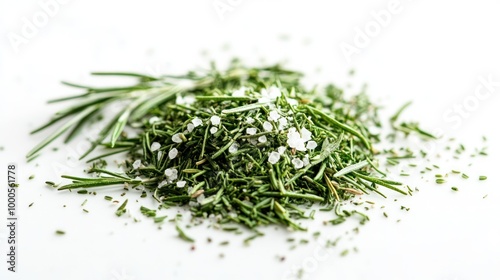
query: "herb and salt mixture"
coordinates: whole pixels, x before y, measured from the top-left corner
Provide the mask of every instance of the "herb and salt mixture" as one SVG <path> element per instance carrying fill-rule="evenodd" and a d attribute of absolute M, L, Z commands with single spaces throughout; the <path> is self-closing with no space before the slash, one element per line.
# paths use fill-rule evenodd
<path fill-rule="evenodd" d="M 99 147 L 101 153 L 89 161 L 94 163 L 87 173 L 94 173 L 94 177 L 84 178 L 64 175 L 73 182 L 59 187 L 59 190 L 84 190 L 113 185 L 147 189 L 162 206 L 188 205 L 194 217 L 214 217 L 220 224 L 235 223 L 251 228 L 271 224 L 281 224 L 292 229 L 305 230 L 299 220 L 309 218 L 304 209 L 318 202 L 339 216 L 335 221 L 342 221 L 353 213 L 340 210 L 340 204 L 356 195 L 392 191 L 407 194 L 401 183 L 386 179 L 386 174 L 378 168 L 376 145 L 381 138 L 374 130 L 381 127 L 376 107 L 363 92 L 349 98 L 334 85 L 308 90 L 301 83 L 302 74 L 276 66 L 263 68 L 245 68 L 235 60 L 227 71 L 219 72 L 214 67 L 205 73 L 191 72 L 184 76 L 168 76 L 154 77 L 131 73 L 93 73 L 99 75 L 131 76 L 139 81 L 136 85 L 127 87 L 97 88 L 68 84 L 86 90 L 84 94 L 52 101 L 78 100 L 77 104 L 56 114 L 49 123 L 34 131 L 38 132 L 64 119 L 70 119 L 28 154 L 28 159 L 37 156 L 39 151 L 67 131 L 66 142 L 75 137 L 83 126 L 94 123 L 96 117 L 110 105 L 119 102 L 127 102 L 125 108 L 105 125 L 82 159 Z M 414 132 L 428 138 L 434 137 L 413 123 L 396 124 L 397 118 L 406 105 L 390 120 L 394 130 L 405 133 Z M 126 160 L 121 173 L 103 168 L 102 158 L 121 153 L 125 154 Z M 140 211 L 153 218 L 157 213 L 144 207 Z M 118 208 L 117 215 L 125 214 L 127 200 Z M 134 131 L 134 136 L 128 136 L 127 131 Z M 186 235 L 177 227 L 181 235 Z"/>

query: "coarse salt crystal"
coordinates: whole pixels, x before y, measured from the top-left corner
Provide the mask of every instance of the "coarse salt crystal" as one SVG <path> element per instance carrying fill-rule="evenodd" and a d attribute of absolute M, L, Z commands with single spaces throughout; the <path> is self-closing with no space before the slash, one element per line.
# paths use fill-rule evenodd
<path fill-rule="evenodd" d="M 298 105 L 298 100 L 291 98 L 287 98 L 287 102 L 291 105 Z"/>
<path fill-rule="evenodd" d="M 300 132 L 301 132 L 301 137 L 304 143 L 305 142 L 311 140 L 312 133 L 310 131 L 303 127 Z"/>
<path fill-rule="evenodd" d="M 268 160 L 271 164 L 276 164 L 279 160 L 280 158 L 280 154 L 274 151 L 270 153 Z"/>
<path fill-rule="evenodd" d="M 168 155 L 170 159 L 172 159 L 176 158 L 178 154 L 178 150 L 175 148 L 174 148 L 170 150 Z"/>
<path fill-rule="evenodd" d="M 260 143 L 265 143 L 267 141 L 267 137 L 264 135 L 263 135 L 259 137 L 258 140 Z"/>
<path fill-rule="evenodd" d="M 279 113 L 275 110 L 274 110 L 270 112 L 269 115 L 268 120 L 273 121 L 277 121 L 280 117 Z"/>
<path fill-rule="evenodd" d="M 246 131 L 247 134 L 252 135 L 256 134 L 257 130 L 256 128 L 247 128 Z"/>
<path fill-rule="evenodd" d="M 245 122 L 248 124 L 251 124 L 255 122 L 255 120 L 251 117 L 247 117 Z"/>
<path fill-rule="evenodd" d="M 278 119 L 280 125 L 282 126 L 286 126 L 288 123 L 287 119 L 285 117 L 281 117 L 280 119 L 279 117 L 279 121 Z"/>
<path fill-rule="evenodd" d="M 192 132 L 195 127 L 193 123 L 189 123 L 188 125 L 187 123 L 187 130 L 188 132 Z"/>
<path fill-rule="evenodd" d="M 267 103 L 276 100 L 276 98 L 280 97 L 281 95 L 281 91 L 278 87 L 274 86 L 269 87 L 271 88 L 261 90 L 261 98 L 259 98 L 258 102 L 261 103 Z"/>
<path fill-rule="evenodd" d="M 180 135 L 182 134 L 179 133 L 177 133 L 172 136 L 172 141 L 176 143 L 182 143 L 183 141 Z"/>
<path fill-rule="evenodd" d="M 187 105 L 189 105 L 195 102 L 195 99 L 194 95 L 188 95 L 183 97 L 182 95 L 177 95 L 176 100 L 176 104 Z"/>
<path fill-rule="evenodd" d="M 299 169 L 303 167 L 304 165 L 303 161 L 297 158 L 294 158 L 292 161 L 293 166 L 294 164 L 295 169 Z"/>
<path fill-rule="evenodd" d="M 161 120 L 160 119 L 160 118 L 155 116 L 153 118 L 152 116 L 149 120 L 149 124 L 153 124 Z"/>
<path fill-rule="evenodd" d="M 317 143 L 313 140 L 309 141 L 308 140 L 306 147 L 308 149 L 315 149 L 317 147 Z"/>
<path fill-rule="evenodd" d="M 139 159 L 135 161 L 134 161 L 132 165 L 133 167 L 133 169 L 138 169 L 141 165 L 141 160 Z"/>
<path fill-rule="evenodd" d="M 235 97 L 241 97 L 245 96 L 246 87 L 245 89 L 245 87 L 241 87 L 240 89 L 233 91 L 232 96 Z"/>
<path fill-rule="evenodd" d="M 178 181 L 176 184 L 176 185 L 178 188 L 182 188 L 185 187 L 186 183 L 186 181 Z"/>
<path fill-rule="evenodd" d="M 218 130 L 218 128 L 216 127 L 211 127 L 210 129 L 210 133 L 213 134 L 215 134 Z"/>
<path fill-rule="evenodd" d="M 309 155 L 306 155 L 302 160 L 304 164 L 304 166 L 306 166 L 310 164 Z"/>
<path fill-rule="evenodd" d="M 200 194 L 197 198 L 197 202 L 200 203 L 205 199 L 205 195 L 204 194 Z"/>
<path fill-rule="evenodd" d="M 210 120 L 212 124 L 212 125 L 216 125 L 220 124 L 221 118 L 218 116 L 212 116 L 210 119 Z"/>
<path fill-rule="evenodd" d="M 278 147 L 278 152 L 279 154 L 283 154 L 286 150 L 286 147 L 282 146 Z"/>
<path fill-rule="evenodd" d="M 232 144 L 229 148 L 229 153 L 231 153 L 231 154 L 236 152 L 237 150 L 238 152 L 239 144 L 235 142 L 235 143 Z"/>
<path fill-rule="evenodd" d="M 195 117 L 192 121 L 192 122 L 194 126 L 194 127 L 198 127 L 199 126 L 203 124 L 201 123 L 203 123 L 201 119 L 197 117 Z"/>
<path fill-rule="evenodd" d="M 173 181 L 173 180 L 177 179 L 178 175 L 178 171 L 176 169 L 172 168 L 169 168 L 165 170 L 165 174 L 166 176 L 169 181 Z"/>
<path fill-rule="evenodd" d="M 263 124 L 263 129 L 266 131 L 272 131 L 273 127 L 271 123 L 267 121 L 266 120 Z"/>
<path fill-rule="evenodd" d="M 191 94 L 184 97 L 184 104 L 189 105 L 193 104 L 196 100 L 195 96 Z"/>
<path fill-rule="evenodd" d="M 161 144 L 157 142 L 153 142 L 151 145 L 151 151 L 155 151 L 159 149 L 160 149 L 161 145 Z"/>
<path fill-rule="evenodd" d="M 281 96 L 281 91 L 278 87 L 274 86 L 271 86 L 268 90 L 269 97 L 272 99 L 275 99 Z"/>

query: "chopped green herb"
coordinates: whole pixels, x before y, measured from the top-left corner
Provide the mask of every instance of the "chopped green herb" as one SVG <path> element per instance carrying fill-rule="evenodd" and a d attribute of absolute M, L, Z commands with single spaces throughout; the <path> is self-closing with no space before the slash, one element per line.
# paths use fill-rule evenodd
<path fill-rule="evenodd" d="M 140 209 L 141 213 L 146 216 L 149 217 L 155 217 L 156 215 L 156 210 L 152 210 L 147 208 L 143 206 L 141 206 Z"/>
<path fill-rule="evenodd" d="M 126 207 L 128 202 L 128 199 L 126 199 L 116 211 L 115 214 L 119 217 L 123 215 L 126 211 Z"/>
<path fill-rule="evenodd" d="M 87 151 L 82 155 L 91 165 L 88 177 L 61 176 L 70 181 L 59 187 L 52 182 L 46 183 L 61 190 L 75 190 L 80 194 L 96 194 L 92 189 L 113 186 L 124 186 L 123 196 L 133 190 L 141 192 L 141 197 L 146 197 L 148 192 L 159 204 L 158 209 L 179 206 L 188 208 L 194 218 L 186 228 L 196 225 L 201 218 L 218 222 L 217 228 L 241 234 L 244 226 L 256 233 L 245 240 L 250 241 L 261 235 L 256 229 L 261 226 L 279 225 L 296 230 L 308 230 L 299 223 L 300 219 L 314 219 L 314 205 L 325 205 L 319 211 L 333 211 L 337 216 L 323 223 L 337 225 L 352 216 L 361 217 L 361 225 L 370 220 L 368 216 L 355 210 L 345 211 L 346 200 L 369 211 L 371 206 L 351 199 L 374 193 L 386 197 L 383 190 L 390 190 L 402 195 L 412 195 L 412 189 L 401 182 L 392 181 L 379 165 L 385 159 L 388 165 L 397 165 L 402 161 L 417 158 L 419 154 L 407 148 L 394 146 L 379 152 L 376 146 L 382 143 L 383 135 L 371 132 L 382 127 L 377 105 L 371 102 L 365 92 L 350 96 L 334 85 L 309 89 L 303 84 L 301 73 L 276 66 L 247 68 L 235 59 L 226 71 L 218 71 L 214 65 L 208 71 L 192 72 L 179 76 L 155 76 L 132 73 L 92 73 L 97 76 L 121 76 L 136 80 L 135 85 L 119 87 L 95 87 L 64 83 L 83 90 L 84 94 L 57 99 L 50 102 L 75 101 L 70 107 L 57 113 L 53 119 L 33 132 L 38 132 L 59 123 L 57 129 L 27 154 L 27 159 L 33 159 L 56 139 L 66 133 L 66 143 L 76 136 L 82 127 L 104 121 L 100 117 L 108 107 L 120 103 L 127 105 L 105 123 Z M 425 140 L 437 139 L 415 122 L 400 121 L 400 117 L 411 103 L 406 103 L 389 119 L 393 131 L 386 138 L 395 143 L 400 135 L 417 134 Z M 121 155 L 126 158 L 118 172 L 107 169 L 105 157 Z M 157 211 L 141 206 L 140 210 L 143 215 L 154 218 L 155 223 L 163 222 L 167 216 L 157 217 Z M 190 242 L 195 241 L 186 235 L 178 225 L 180 219 L 178 215 L 172 219 L 181 238 Z M 127 212 L 127 198 L 114 213 L 119 217 Z M 444 175 L 436 174 L 436 183 L 445 183 Z M 459 154 L 466 150 L 462 144 L 455 150 Z M 103 196 L 106 200 L 120 203 L 109 196 Z M 420 156 L 424 159 L 428 154 L 421 149 Z M 98 154 L 89 160 L 88 155 L 94 151 Z M 136 131 L 133 136 L 125 132 L 130 129 Z M 426 170 L 440 169 L 436 164 Z M 400 176 L 410 176 L 407 172 L 401 171 Z M 487 154 L 484 148 L 476 153 Z M 316 232 L 312 235 L 317 238 L 321 232 Z M 299 243 L 309 242 L 303 238 Z M 418 166 L 410 162 L 409 167 Z"/>
<path fill-rule="evenodd" d="M 190 242 L 195 242 L 195 240 L 186 235 L 184 231 L 180 228 L 178 224 L 176 224 L 176 229 L 179 235 L 179 237 L 185 241 Z"/>
<path fill-rule="evenodd" d="M 154 217 L 154 222 L 156 223 L 160 223 L 164 221 L 167 217 L 168 216 L 163 216 L 159 217 Z"/>

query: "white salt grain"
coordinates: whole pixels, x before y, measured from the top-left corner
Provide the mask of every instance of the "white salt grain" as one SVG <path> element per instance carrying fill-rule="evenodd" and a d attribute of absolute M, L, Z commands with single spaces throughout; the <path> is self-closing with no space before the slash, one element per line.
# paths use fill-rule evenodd
<path fill-rule="evenodd" d="M 271 123 L 267 121 L 266 120 L 263 124 L 263 128 L 264 130 L 270 132 L 268 131 L 272 131 L 273 127 Z"/>
<path fill-rule="evenodd" d="M 271 164 L 276 164 L 279 160 L 280 158 L 280 154 L 274 151 L 270 153 L 268 160 Z"/>
<path fill-rule="evenodd" d="M 172 137 L 172 141 L 176 143 L 182 143 L 183 141 L 181 137 L 180 138 L 180 133 L 176 133 L 178 134 L 174 134 Z"/>
<path fill-rule="evenodd" d="M 269 115 L 268 119 L 271 121 L 277 121 L 280 117 L 279 113 L 275 110 L 274 110 L 270 112 Z"/>
<path fill-rule="evenodd" d="M 229 153 L 232 153 L 230 154 L 237 152 L 239 147 L 239 144 L 235 143 L 233 143 L 229 148 Z"/>
<path fill-rule="evenodd" d="M 308 130 L 305 128 L 301 128 L 301 132 L 300 130 L 302 141 L 305 142 L 311 140 L 312 133 Z"/>
<path fill-rule="evenodd" d="M 189 123 L 187 126 L 187 130 L 188 132 L 192 132 L 195 127 L 193 123 Z"/>
<path fill-rule="evenodd" d="M 278 147 L 278 152 L 279 154 L 283 154 L 286 150 L 286 147 L 282 146 Z"/>
<path fill-rule="evenodd" d="M 172 182 L 172 181 L 177 179 L 178 175 L 178 171 L 176 169 L 172 168 L 169 168 L 165 170 L 165 174 L 168 180 L 168 181 Z"/>
<path fill-rule="evenodd" d="M 153 118 L 152 116 L 149 120 L 149 124 L 153 124 L 161 120 L 160 119 L 160 118 L 155 116 Z"/>
<path fill-rule="evenodd" d="M 245 89 L 245 87 L 241 87 L 240 89 L 233 91 L 232 96 L 235 97 L 241 97 L 245 96 L 246 87 Z"/>
<path fill-rule="evenodd" d="M 306 166 L 310 164 L 309 155 L 306 155 L 302 160 L 302 161 L 304 164 L 304 166 Z"/>
<path fill-rule="evenodd" d="M 192 121 L 192 122 L 194 126 L 194 127 L 198 127 L 198 126 L 202 125 L 203 121 L 202 123 L 202 120 L 197 117 L 195 117 Z"/>
<path fill-rule="evenodd" d="M 294 164 L 295 169 L 299 169 L 303 167 L 304 165 L 303 161 L 297 158 L 294 158 L 292 161 L 293 166 Z"/>
<path fill-rule="evenodd" d="M 248 128 L 247 127 L 246 132 L 248 135 L 252 135 L 256 134 L 257 130 L 256 128 Z"/>
<path fill-rule="evenodd" d="M 317 147 L 317 143 L 313 140 L 309 141 L 308 140 L 306 147 L 308 149 L 315 149 Z"/>
<path fill-rule="evenodd" d="M 251 124 L 255 122 L 255 120 L 251 117 L 247 117 L 245 122 L 248 124 Z"/>
<path fill-rule="evenodd" d="M 161 144 L 157 142 L 153 142 L 151 145 L 151 151 L 155 151 L 159 149 L 161 146 Z"/>
<path fill-rule="evenodd" d="M 210 120 L 213 126 L 214 125 L 219 125 L 221 120 L 222 119 L 218 116 L 212 116 L 210 119 Z"/>
<path fill-rule="evenodd" d="M 174 148 L 170 150 L 168 155 L 170 159 L 172 159 L 176 158 L 178 154 L 178 150 L 175 148 Z"/>
<path fill-rule="evenodd" d="M 134 161 L 132 165 L 133 167 L 133 169 L 138 169 L 141 165 L 141 160 L 137 159 L 139 160 Z"/>
<path fill-rule="evenodd" d="M 176 185 L 178 188 L 182 188 L 185 187 L 186 183 L 186 181 L 178 181 L 176 184 Z"/>
<path fill-rule="evenodd" d="M 279 130 L 281 130 L 285 129 L 288 123 L 287 119 L 285 117 L 281 117 L 281 119 L 280 117 L 278 121 L 279 123 Z"/>
<path fill-rule="evenodd" d="M 259 137 L 258 140 L 260 143 L 263 143 L 267 142 L 267 137 L 264 135 L 263 135 Z"/>
<path fill-rule="evenodd" d="M 216 127 L 211 127 L 210 129 L 210 133 L 213 134 L 215 134 L 218 130 L 218 128 Z"/>

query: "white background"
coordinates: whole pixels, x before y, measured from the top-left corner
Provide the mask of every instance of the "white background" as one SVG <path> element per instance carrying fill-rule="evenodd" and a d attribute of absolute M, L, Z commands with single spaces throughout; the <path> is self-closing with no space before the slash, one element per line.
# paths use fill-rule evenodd
<path fill-rule="evenodd" d="M 500 6 L 497 1 L 400 1 L 397 11 L 364 45 L 356 44 L 357 28 L 363 30 L 373 22 L 374 14 L 386 9 L 391 1 L 344 1 L 334 4 L 330 1 L 229 1 L 234 7 L 221 15 L 214 8 L 213 1 L 67 1 L 48 17 L 48 21 L 26 36 L 22 34 L 24 27 L 45 11 L 38 1 L 0 0 L 0 42 L 1 140 L 1 169 L 9 162 L 18 163 L 20 187 L 19 194 L 18 273 L 7 272 L 4 257 L 0 257 L 0 279 L 294 279 L 296 268 L 304 267 L 304 279 L 500 279 L 500 235 L 498 161 L 499 86 L 494 87 L 491 94 L 479 102 L 473 95 L 482 78 L 500 81 L 500 42 L 498 33 Z M 233 56 L 242 57 L 248 64 L 288 62 L 288 66 L 306 72 L 311 83 L 331 81 L 345 87 L 348 70 L 356 68 L 355 88 L 366 82 L 371 96 L 386 107 L 388 114 L 405 101 L 414 101 L 406 117 L 420 120 L 425 127 L 441 130 L 466 145 L 468 154 L 476 147 L 482 147 L 481 136 L 487 135 L 489 158 L 448 160 L 444 156 L 437 160 L 442 174 L 455 167 L 467 171 L 472 179 L 453 181 L 445 185 L 435 185 L 430 172 L 424 179 L 413 176 L 408 181 L 421 190 L 412 197 L 403 197 L 393 194 L 385 200 L 373 196 L 377 209 L 371 210 L 371 221 L 360 229 L 360 234 L 343 234 L 356 225 L 350 224 L 339 228 L 322 226 L 322 216 L 309 224 L 310 232 L 299 234 L 272 228 L 266 229 L 266 236 L 245 247 L 240 240 L 249 235 L 235 236 L 201 226 L 188 232 L 197 239 L 195 251 L 177 238 L 173 225 L 167 222 L 161 229 L 135 211 L 141 205 L 154 205 L 149 198 L 135 203 L 135 195 L 128 194 L 132 216 L 143 220 L 137 223 L 128 215 L 118 218 L 114 214 L 116 207 L 101 198 L 107 193 L 122 201 L 119 189 L 100 193 L 95 197 L 59 192 L 44 186 L 46 180 L 59 181 L 61 173 L 78 175 L 85 166 L 71 160 L 83 137 L 55 152 L 48 150 L 32 164 L 25 163 L 24 154 L 48 133 L 30 136 L 29 131 L 46 121 L 61 105 L 45 105 L 48 99 L 78 92 L 61 86 L 59 80 L 98 84 L 98 79 L 87 74 L 92 71 L 137 71 L 151 74 L 176 73 L 195 68 L 207 68 L 210 58 L 223 65 Z M 6 191 L 0 192 L 0 253 L 6 255 Z M 325 257 L 322 245 L 310 237 L 315 230 L 321 230 L 324 238 L 344 236 L 338 246 Z M 308 238 L 311 242 L 290 251 L 287 237 Z M 469 101 L 467 115 L 459 117 L 450 109 Z M 357 48 L 357 52 L 347 59 L 341 48 L 343 42 Z M 80 205 L 86 197 L 89 201 L 85 206 L 91 213 L 84 213 Z M 382 217 L 380 205 L 386 205 L 389 218 Z M 17 45 L 12 43 L 13 35 L 25 38 Z M 67 232 L 63 237 L 53 234 L 58 228 Z M 351 249 L 347 257 L 338 256 L 343 249 Z M 230 239 L 230 246 L 222 247 L 217 243 Z M 444 113 L 454 114 L 455 120 L 444 119 Z M 489 180 L 478 182 L 478 175 L 487 175 Z M 409 212 L 399 210 L 400 205 L 411 207 Z M 449 190 L 454 184 L 459 187 L 458 193 Z M 208 235 L 215 241 L 210 245 L 205 240 Z M 0 176 L 5 190 L 5 171 Z M 32 174 L 37 175 L 33 181 L 26 180 Z"/>

